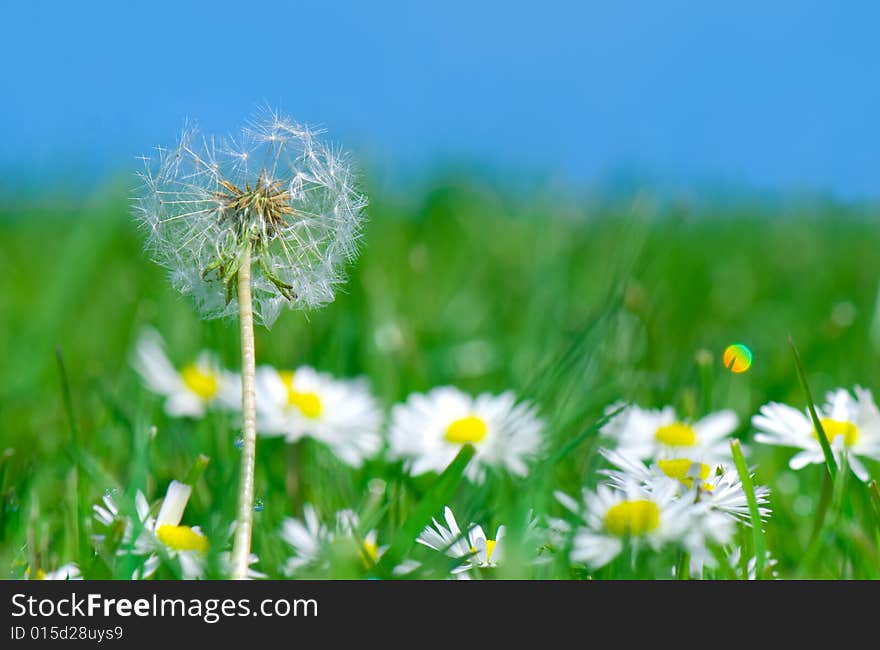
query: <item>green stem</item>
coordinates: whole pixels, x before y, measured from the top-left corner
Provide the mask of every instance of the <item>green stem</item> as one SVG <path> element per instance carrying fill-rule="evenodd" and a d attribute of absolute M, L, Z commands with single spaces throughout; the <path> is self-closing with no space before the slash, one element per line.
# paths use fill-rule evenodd
<path fill-rule="evenodd" d="M 826 434 L 816 411 L 815 406 L 807 380 L 805 371 L 797 349 L 791 336 L 789 336 L 789 341 L 794 357 L 800 383 L 805 393 L 808 408 L 812 422 L 824 456 L 827 470 L 832 478 L 836 475 L 837 466 Z"/>
<path fill-rule="evenodd" d="M 238 292 L 242 365 L 242 412 L 243 416 L 240 481 L 239 486 L 238 514 L 233 548 L 231 573 L 233 579 L 246 579 L 250 555 L 253 518 L 256 430 L 255 352 L 251 287 L 251 249 L 249 243 L 243 252 L 238 272 Z"/>
<path fill-rule="evenodd" d="M 742 451 L 741 445 L 738 440 L 733 440 L 730 444 L 734 462 L 745 492 L 749 510 L 753 539 L 754 552 L 756 560 L 756 579 L 762 579 L 766 557 L 766 549 L 759 509 L 750 472 Z"/>

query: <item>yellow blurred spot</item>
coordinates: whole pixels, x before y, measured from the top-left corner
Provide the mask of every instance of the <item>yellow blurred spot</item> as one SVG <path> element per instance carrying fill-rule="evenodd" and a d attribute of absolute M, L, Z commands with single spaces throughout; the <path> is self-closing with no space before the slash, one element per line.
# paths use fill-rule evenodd
<path fill-rule="evenodd" d="M 692 446 L 696 443 L 697 436 L 695 431 L 690 425 L 680 422 L 676 422 L 668 425 L 662 426 L 656 431 L 655 436 L 657 441 L 666 445 L 679 447 Z"/>
<path fill-rule="evenodd" d="M 214 397 L 217 393 L 219 389 L 219 383 L 214 373 L 206 372 L 194 364 L 190 364 L 181 369 L 181 377 L 185 385 L 190 390 L 203 400 L 208 400 Z"/>
<path fill-rule="evenodd" d="M 698 463 L 686 458 L 680 459 L 662 459 L 658 461 L 658 466 L 665 475 L 680 481 L 687 486 L 688 490 L 692 487 L 694 479 L 698 476 L 703 481 L 702 488 L 711 491 L 714 487 L 704 481 L 709 477 L 711 469 L 706 463 Z M 695 467 L 699 467 L 697 471 L 693 471 Z"/>
<path fill-rule="evenodd" d="M 279 371 L 279 376 L 287 391 L 287 405 L 297 407 L 305 417 L 312 419 L 319 417 L 322 411 L 322 404 L 319 396 L 313 392 L 300 392 L 294 389 L 293 383 L 295 374 L 291 371 Z"/>
<path fill-rule="evenodd" d="M 659 507 L 651 500 L 632 500 L 624 501 L 609 508 L 604 517 L 605 528 L 611 533 L 619 537 L 643 535 L 659 527 Z"/>
<path fill-rule="evenodd" d="M 208 549 L 208 541 L 206 537 L 187 526 L 165 524 L 159 527 L 156 531 L 156 535 L 159 541 L 169 549 L 181 551 L 193 551 L 206 552 Z"/>
<path fill-rule="evenodd" d="M 746 371 L 751 367 L 753 356 L 751 350 L 743 344 L 737 343 L 729 346 L 725 349 L 722 359 L 725 367 L 735 373 L 742 373 Z"/>
<path fill-rule="evenodd" d="M 448 427 L 445 433 L 446 440 L 452 443 L 457 444 L 476 443 L 481 441 L 485 436 L 487 432 L 487 425 L 481 418 L 474 416 L 467 416 L 451 423 Z"/>
<path fill-rule="evenodd" d="M 822 418 L 820 421 L 822 428 L 828 440 L 829 444 L 832 443 L 837 436 L 843 436 L 845 446 L 850 447 L 854 445 L 859 437 L 859 430 L 856 424 L 848 421 L 839 421 L 826 418 Z M 814 430 L 814 436 L 819 437 Z"/>

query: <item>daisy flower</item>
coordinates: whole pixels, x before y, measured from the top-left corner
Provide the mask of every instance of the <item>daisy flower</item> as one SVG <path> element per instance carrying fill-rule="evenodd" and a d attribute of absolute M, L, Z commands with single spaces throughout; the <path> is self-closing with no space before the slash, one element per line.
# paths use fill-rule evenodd
<path fill-rule="evenodd" d="M 735 467 L 721 464 L 710 466 L 704 463 L 698 463 L 686 458 L 662 459 L 648 463 L 615 450 L 599 449 L 600 453 L 617 469 L 599 471 L 607 476 L 611 485 L 622 490 L 628 483 L 634 481 L 649 488 L 653 482 L 671 481 L 679 485 L 679 495 L 690 491 L 696 500 L 708 508 L 709 512 L 717 511 L 743 523 L 750 524 L 750 515 L 744 488 Z M 769 488 L 756 485 L 754 489 L 762 520 L 769 516 L 770 510 L 768 506 Z"/>
<path fill-rule="evenodd" d="M 134 540 L 135 521 L 121 513 L 111 494 L 105 495 L 102 504 L 93 505 L 94 517 L 99 523 L 110 529 L 120 523 L 123 531 L 119 554 L 130 552 L 135 555 L 145 557 L 143 566 L 135 571 L 133 579 L 150 578 L 160 566 L 160 552 L 179 561 L 183 578 L 189 580 L 201 577 L 203 570 L 203 557 L 208 549 L 208 539 L 198 528 L 180 524 L 192 490 L 191 486 L 173 480 L 169 485 L 156 517 L 151 516 L 151 508 L 143 493 L 138 491 L 135 498 L 136 514 L 142 531 Z M 95 539 L 100 545 L 106 537 L 98 534 Z"/>
<path fill-rule="evenodd" d="M 615 446 L 622 452 L 641 459 L 664 459 L 685 457 L 709 464 L 730 460 L 729 437 L 738 426 L 738 418 L 733 411 L 727 410 L 712 413 L 692 423 L 678 417 L 671 406 L 658 410 L 643 409 L 634 405 L 627 405 L 600 429 L 601 434 L 615 442 Z M 607 415 L 616 411 L 623 405 L 615 404 L 606 409 Z"/>
<path fill-rule="evenodd" d="M 672 481 L 657 483 L 652 491 L 632 481 L 620 490 L 603 484 L 599 485 L 595 493 L 583 490 L 583 506 L 567 495 L 556 492 L 559 502 L 581 518 L 582 524 L 575 533 L 571 554 L 572 561 L 582 562 L 595 569 L 605 566 L 623 551 L 625 541 L 629 540 L 638 549 L 646 547 L 656 551 L 668 545 L 686 546 L 690 553 L 703 555 L 703 549 L 708 541 L 702 528 L 691 531 L 696 507 L 691 500 L 677 498 L 677 485 Z"/>
<path fill-rule="evenodd" d="M 847 462 L 861 481 L 869 481 L 869 473 L 859 457 L 880 460 L 880 413 L 870 391 L 856 386 L 853 394 L 843 388 L 828 392 L 825 404 L 817 408 L 817 414 L 830 444 L 833 455 L 839 467 L 843 455 L 847 455 Z M 752 424 L 757 431 L 754 439 L 761 443 L 793 447 L 800 450 L 789 461 L 791 469 L 798 470 L 810 464 L 823 464 L 825 460 L 819 440 L 808 411 L 802 412 L 790 406 L 774 402 L 762 406 L 759 413 L 752 418 Z"/>
<path fill-rule="evenodd" d="M 314 564 L 324 570 L 329 569 L 329 560 L 326 556 L 327 550 L 337 541 L 349 541 L 355 544 L 358 554 L 366 567 L 375 565 L 389 546 L 378 546 L 378 533 L 374 530 L 367 532 L 361 540 L 357 539 L 360 522 L 357 513 L 351 510 L 341 510 L 335 514 L 333 526 L 329 526 L 321 522 L 312 504 L 304 504 L 303 509 L 303 519 L 287 517 L 283 521 L 280 533 L 281 539 L 293 548 L 293 554 L 285 564 L 285 574 L 292 577 L 303 568 Z"/>
<path fill-rule="evenodd" d="M 475 569 L 494 568 L 503 558 L 503 546 L 502 541 L 505 530 L 505 526 L 499 526 L 494 539 L 489 539 L 479 525 L 471 524 L 466 535 L 462 534 L 452 510 L 448 507 L 444 507 L 445 526 L 433 519 L 433 526 L 426 527 L 416 541 L 421 544 L 436 551 L 445 553 L 450 557 L 461 560 L 462 564 L 452 569 L 452 574 L 459 579 L 470 579 L 469 573 Z"/>
<path fill-rule="evenodd" d="M 412 394 L 404 404 L 395 405 L 391 411 L 390 448 L 392 458 L 406 460 L 412 474 L 417 475 L 431 471 L 440 472 L 453 460 L 463 445 L 469 443 L 475 447 L 477 453 L 465 472 L 470 480 L 480 482 L 485 479 L 485 467 L 503 468 L 518 476 L 527 475 L 527 462 L 537 454 L 543 438 L 543 422 L 538 417 L 535 408 L 526 402 L 517 403 L 515 395 L 509 391 L 496 396 L 484 393 L 474 398 L 453 387 L 438 387 L 426 394 Z"/>
<path fill-rule="evenodd" d="M 257 431 L 263 435 L 284 435 L 288 442 L 294 442 L 305 436 L 310 436 L 329 447 L 340 460 L 354 467 L 362 466 L 364 460 L 376 454 L 382 443 L 380 431 L 383 415 L 365 380 L 338 380 L 329 375 L 304 366 L 292 372 L 265 366 L 257 370 Z"/>
<path fill-rule="evenodd" d="M 52 571 L 47 572 L 42 569 L 38 569 L 32 579 L 31 572 L 30 566 L 26 569 L 25 574 L 27 579 L 58 581 L 71 580 L 83 580 L 81 572 L 76 563 L 67 563 Z"/>
<path fill-rule="evenodd" d="M 207 409 L 219 405 L 227 407 L 235 406 L 240 399 L 240 380 L 237 375 L 221 369 L 213 354 L 204 350 L 194 361 L 177 371 L 166 355 L 161 337 L 155 330 L 148 328 L 141 333 L 137 343 L 133 365 L 151 391 L 166 397 L 165 412 L 172 417 L 190 417 L 197 418 L 203 416 Z"/>

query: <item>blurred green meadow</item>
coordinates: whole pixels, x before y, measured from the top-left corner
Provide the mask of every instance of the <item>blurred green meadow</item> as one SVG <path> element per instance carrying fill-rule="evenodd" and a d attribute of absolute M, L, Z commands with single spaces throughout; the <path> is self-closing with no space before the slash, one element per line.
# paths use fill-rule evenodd
<path fill-rule="evenodd" d="M 524 520 L 527 512 L 562 514 L 552 491 L 574 493 L 597 482 L 596 424 L 607 405 L 623 399 L 651 408 L 671 404 L 689 418 L 723 407 L 735 409 L 757 482 L 771 488 L 766 542 L 782 578 L 880 578 L 880 530 L 867 487 L 850 475 L 832 491 L 819 464 L 794 473 L 787 466 L 792 450 L 756 445 L 748 420 L 768 400 L 805 406 L 788 340 L 797 342 L 815 400 L 837 386 L 880 389 L 880 314 L 878 306 L 880 231 L 875 207 L 818 202 L 709 201 L 695 204 L 655 202 L 648 195 L 604 201 L 555 200 L 551 193 L 528 195 L 450 178 L 403 199 L 372 192 L 361 254 L 336 302 L 313 313 L 284 312 L 271 330 L 257 330 L 257 362 L 288 368 L 306 364 L 340 377 L 365 376 L 386 408 L 414 392 L 449 383 L 471 393 L 510 390 L 536 403 L 547 424 L 548 447 L 524 480 L 494 475 L 483 485 L 460 484 L 448 499 L 458 517 L 491 528 Z M 0 477 L 0 577 L 21 578 L 29 565 L 47 569 L 75 560 L 87 578 L 128 578 L 131 567 L 92 551 L 92 508 L 109 490 L 131 499 L 136 488 L 159 500 L 170 480 L 199 476 L 184 521 L 202 526 L 214 548 L 223 549 L 235 510 L 238 464 L 235 417 L 215 412 L 200 420 L 172 419 L 130 366 L 134 341 L 146 324 L 160 331 L 177 366 L 190 362 L 202 348 L 216 350 L 227 367 L 240 367 L 236 321 L 202 321 L 146 256 L 124 192 L 109 189 L 88 199 L 25 201 L 0 207 Z M 432 476 L 409 478 L 395 464 L 376 459 L 353 471 L 316 443 L 258 439 L 254 544 L 261 572 L 278 578 L 289 551 L 277 535 L 283 516 L 300 516 L 305 502 L 326 514 L 352 507 L 378 532 L 380 543 L 392 544 L 417 502 L 432 490 Z M 627 572 L 614 563 L 592 574 L 572 566 L 559 548 L 537 569 L 515 562 L 515 551 L 491 578 L 665 577 L 661 560 Z M 724 347 L 740 341 L 752 349 L 755 361 L 748 372 L 734 376 L 720 363 Z M 360 563 L 340 560 L 312 577 L 387 577 Z M 418 549 L 413 553 L 424 562 L 451 563 L 439 553 L 432 559 Z M 750 549 L 753 536 L 743 527 L 740 543 Z M 159 576 L 174 576 L 174 566 L 162 567 Z M 867 463 L 872 476 L 880 476 L 878 463 Z M 720 568 L 708 577 L 735 577 Z M 198 476 L 198 457 L 210 459 Z"/>

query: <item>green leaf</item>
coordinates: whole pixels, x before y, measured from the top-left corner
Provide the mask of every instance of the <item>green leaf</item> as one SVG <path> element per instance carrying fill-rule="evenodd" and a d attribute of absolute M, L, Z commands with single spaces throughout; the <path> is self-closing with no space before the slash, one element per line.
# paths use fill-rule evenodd
<path fill-rule="evenodd" d="M 756 560 L 756 565 L 755 569 L 756 579 L 762 579 L 766 557 L 766 548 L 759 509 L 750 472 L 742 451 L 741 445 L 738 440 L 733 440 L 730 444 L 734 462 L 745 492 L 749 510 L 753 539 L 754 553 Z"/>

